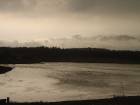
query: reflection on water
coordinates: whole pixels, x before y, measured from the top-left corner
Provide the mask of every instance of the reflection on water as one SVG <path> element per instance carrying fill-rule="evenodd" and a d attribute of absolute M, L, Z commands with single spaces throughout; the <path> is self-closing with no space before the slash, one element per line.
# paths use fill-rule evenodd
<path fill-rule="evenodd" d="M 0 75 L 0 98 L 4 98 L 8 96 L 14 101 L 57 101 L 68 100 L 89 99 L 100 98 L 111 97 L 114 95 L 122 95 L 123 93 L 126 95 L 140 95 L 140 65 L 132 65 L 110 64 L 103 64 L 97 63 L 99 64 L 91 63 L 47 63 L 43 64 L 27 64 L 15 65 L 15 67 L 12 71 L 5 74 Z"/>

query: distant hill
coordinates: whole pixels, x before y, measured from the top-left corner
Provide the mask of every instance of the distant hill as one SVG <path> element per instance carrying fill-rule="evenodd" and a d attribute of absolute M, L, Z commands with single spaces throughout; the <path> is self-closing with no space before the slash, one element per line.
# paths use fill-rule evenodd
<path fill-rule="evenodd" d="M 0 50 L 0 63 L 3 64 L 26 64 L 31 63 L 50 62 L 80 62 L 105 63 L 123 63 L 136 64 L 140 64 L 140 51 L 122 51 L 104 49 L 92 48 L 75 48 L 63 49 L 54 47 L 50 48 L 46 47 L 32 47 L 28 48 L 24 47 L 14 48 L 5 47 L 1 47 Z"/>

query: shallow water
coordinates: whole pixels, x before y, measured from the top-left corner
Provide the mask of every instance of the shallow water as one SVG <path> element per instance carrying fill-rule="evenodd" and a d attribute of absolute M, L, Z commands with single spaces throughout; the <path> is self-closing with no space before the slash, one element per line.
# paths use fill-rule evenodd
<path fill-rule="evenodd" d="M 12 101 L 57 101 L 70 100 L 91 99 L 102 98 L 111 97 L 115 95 L 140 95 L 140 65 L 118 64 L 110 64 L 90 63 L 46 63 L 42 64 L 25 64 L 15 65 L 15 68 L 11 71 L 5 74 L 1 74 L 0 77 L 0 98 L 4 98 L 8 96 L 10 97 Z"/>

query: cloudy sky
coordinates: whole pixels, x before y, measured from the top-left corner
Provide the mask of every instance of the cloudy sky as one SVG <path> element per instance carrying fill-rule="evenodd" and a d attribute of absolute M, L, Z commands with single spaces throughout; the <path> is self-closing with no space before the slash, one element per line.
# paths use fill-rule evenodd
<path fill-rule="evenodd" d="M 140 50 L 140 0 L 0 0 L 0 46 L 37 46 L 44 45 L 49 46 L 72 47 L 94 47 L 118 49 Z"/>

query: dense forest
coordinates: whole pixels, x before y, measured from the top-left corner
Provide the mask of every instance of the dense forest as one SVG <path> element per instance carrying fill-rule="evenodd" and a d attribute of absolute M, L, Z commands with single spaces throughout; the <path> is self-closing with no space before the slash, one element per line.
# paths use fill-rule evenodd
<path fill-rule="evenodd" d="M 3 64 L 22 64 L 32 63 L 51 62 L 82 62 L 105 63 L 130 63 L 134 64 L 135 63 L 140 64 L 140 51 L 120 51 L 104 49 L 92 48 L 75 48 L 63 49 L 54 47 L 50 48 L 46 47 L 35 47 L 29 48 L 25 47 L 13 48 L 5 47 L 1 47 L 0 50 L 0 63 Z"/>

